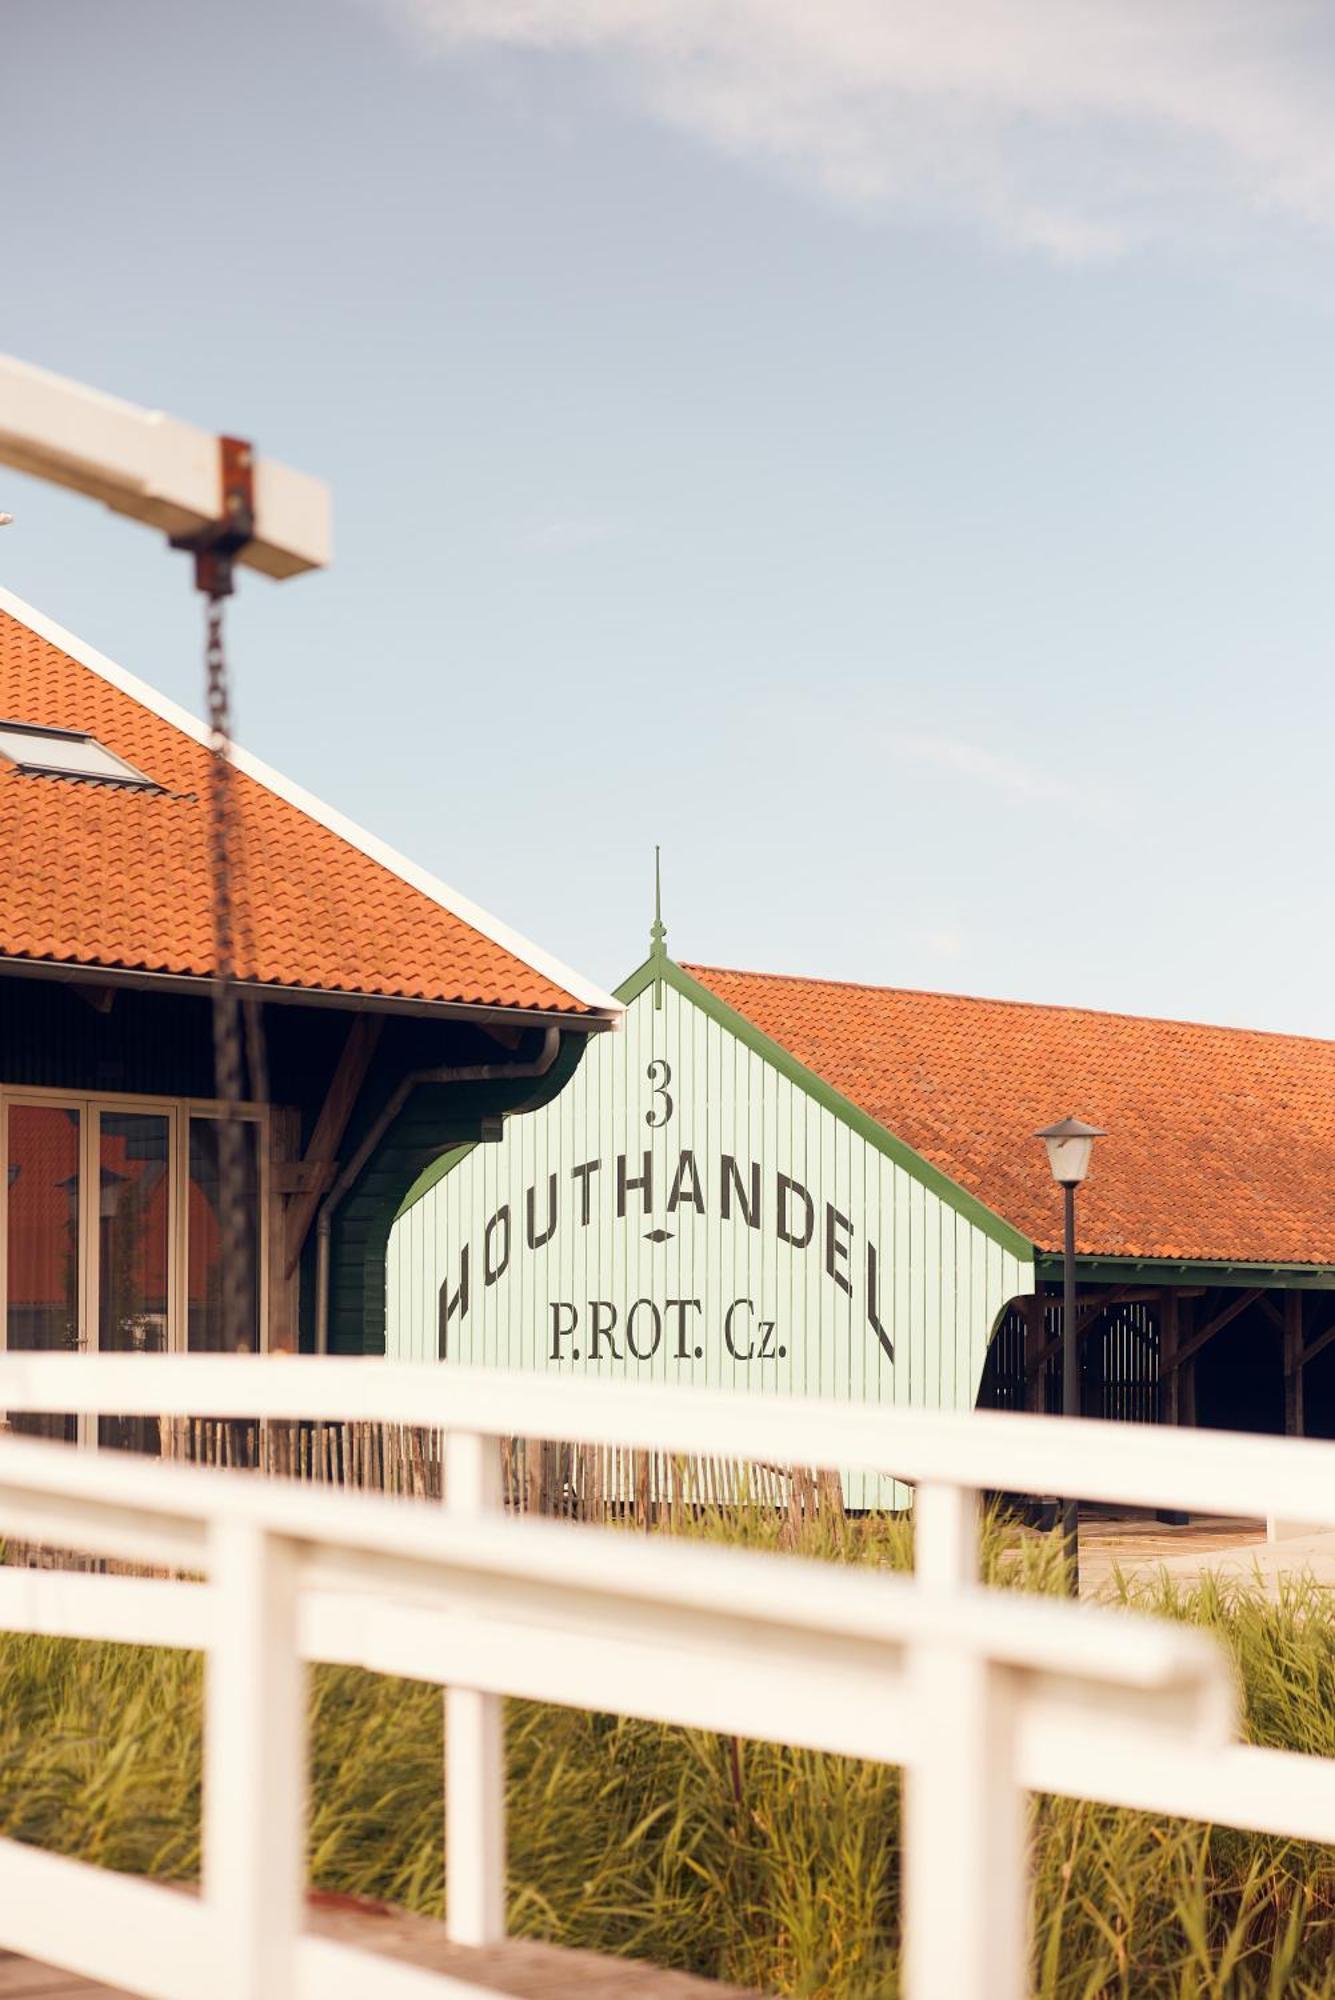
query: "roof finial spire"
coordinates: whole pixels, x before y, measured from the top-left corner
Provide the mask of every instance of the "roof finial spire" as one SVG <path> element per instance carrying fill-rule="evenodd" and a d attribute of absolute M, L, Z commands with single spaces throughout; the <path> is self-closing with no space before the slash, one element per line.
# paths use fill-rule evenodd
<path fill-rule="evenodd" d="M 651 926 L 651 946 L 650 955 L 655 964 L 655 1010 L 661 1010 L 663 992 L 662 965 L 667 956 L 665 947 L 666 929 L 662 919 L 661 890 L 661 846 L 655 844 L 655 893 L 654 920 Z"/>
<path fill-rule="evenodd" d="M 654 919 L 651 929 L 651 953 L 655 956 L 665 956 L 666 927 L 662 920 L 661 887 L 661 847 L 655 844 L 655 896 Z"/>

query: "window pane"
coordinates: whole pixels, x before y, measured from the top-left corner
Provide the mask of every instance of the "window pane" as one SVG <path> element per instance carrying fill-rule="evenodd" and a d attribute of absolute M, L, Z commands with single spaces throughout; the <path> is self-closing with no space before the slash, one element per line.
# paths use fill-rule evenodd
<path fill-rule="evenodd" d="M 7 1268 L 6 1329 L 10 1349 L 75 1349 L 80 1345 L 79 1274 L 80 1116 L 76 1108 L 12 1105 L 8 1115 Z M 13 1416 L 13 1429 L 30 1434 L 74 1440 L 75 1419 L 61 1416 Z"/>
<path fill-rule="evenodd" d="M 92 738 L 76 732 L 51 731 L 0 722 L 0 753 L 16 763 L 24 770 L 147 785 L 151 782 L 122 759 Z"/>
<path fill-rule="evenodd" d="M 220 1351 L 223 1344 L 221 1245 L 220 1120 L 198 1116 L 190 1120 L 188 1201 L 188 1344 L 191 1350 Z M 259 1351 L 259 1221 L 258 1128 L 253 1122 L 241 1121 L 244 1228 L 243 1275 L 246 1303 L 246 1346 Z"/>
<path fill-rule="evenodd" d="M 103 1351 L 156 1352 L 166 1350 L 169 1242 L 169 1120 L 160 1114 L 102 1112 L 99 1131 L 99 1346 Z M 100 1418 L 99 1441 L 102 1445 L 148 1452 L 160 1450 L 157 1418 L 133 1416 Z"/>

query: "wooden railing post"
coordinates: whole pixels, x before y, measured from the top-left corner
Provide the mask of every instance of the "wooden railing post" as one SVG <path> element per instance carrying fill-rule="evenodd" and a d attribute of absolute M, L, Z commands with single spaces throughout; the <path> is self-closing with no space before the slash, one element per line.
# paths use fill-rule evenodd
<path fill-rule="evenodd" d="M 905 1995 L 908 2000 L 1023 2000 L 1028 1990 L 1028 1877 L 1025 1801 L 1016 1779 L 1015 1739 L 1018 1705 L 1015 1675 L 965 1647 L 943 1643 L 918 1646 L 910 1670 L 916 1694 L 914 1755 L 905 1769 L 902 1858 L 905 1911 Z M 915 1578 L 924 1591 L 947 1599 L 968 1597 L 978 1581 L 978 1495 L 965 1487 L 921 1484 L 915 1494 Z"/>
<path fill-rule="evenodd" d="M 1028 1871 L 1026 1810 L 1015 1767 L 1018 1709 L 1016 1675 L 961 1646 L 923 1645 L 916 1648 L 912 1675 L 917 1692 L 915 1742 L 904 1776 L 903 1845 L 905 1995 L 908 2000 L 1022 2000 L 1028 1993 Z"/>
<path fill-rule="evenodd" d="M 295 1947 L 303 1922 L 306 1858 L 306 1678 L 297 1645 L 297 1553 L 293 1544 L 250 1523 L 221 1517 L 210 1531 L 211 1640 L 206 1661 L 203 1888 L 214 1930 L 216 1962 L 201 1971 L 201 1990 L 232 2000 L 265 2000 L 297 1990 Z"/>
<path fill-rule="evenodd" d="M 923 1483 L 916 1488 L 913 1507 L 915 1577 L 920 1585 L 953 1593 L 970 1587 L 978 1582 L 978 1496 L 973 1490 L 945 1484 Z"/>
<path fill-rule="evenodd" d="M 457 1943 L 481 1947 L 505 1936 L 506 1853 L 503 1706 L 500 1696 L 453 1686 L 445 1694 L 445 1847 L 446 1919 L 450 1938 Z M 450 1431 L 445 1441 L 444 1500 L 452 1514 L 478 1516 L 502 1509 L 499 1440 L 474 1433 Z"/>

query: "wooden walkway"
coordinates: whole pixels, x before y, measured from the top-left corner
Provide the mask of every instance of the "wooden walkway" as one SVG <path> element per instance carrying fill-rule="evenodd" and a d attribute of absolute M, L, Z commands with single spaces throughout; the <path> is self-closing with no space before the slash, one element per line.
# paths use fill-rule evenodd
<path fill-rule="evenodd" d="M 1134 1519 L 1096 1514 L 1082 1518 L 1080 1526 L 1080 1583 L 1082 1596 L 1094 1597 L 1112 1593 L 1116 1568 L 1128 1582 L 1150 1582 L 1162 1566 L 1188 1584 L 1201 1572 L 1237 1551 L 1252 1549 L 1265 1542 L 1265 1523 L 1243 1518 L 1194 1520 L 1175 1527 L 1148 1516 Z"/>
<path fill-rule="evenodd" d="M 754 1993 L 626 1959 L 616 1959 L 517 1939 L 481 1951 L 450 1944 L 440 1922 L 401 1911 L 316 1898 L 310 1913 L 310 1929 L 350 1945 L 472 1982 L 479 1987 L 522 2000 L 697 2000 L 756 2000 Z M 0 2000 L 127 2000 L 123 1992 L 0 1950 Z"/>

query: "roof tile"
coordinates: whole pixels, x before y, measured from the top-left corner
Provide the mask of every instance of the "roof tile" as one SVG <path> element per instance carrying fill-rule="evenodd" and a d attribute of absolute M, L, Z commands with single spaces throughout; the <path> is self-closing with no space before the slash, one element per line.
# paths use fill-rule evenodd
<path fill-rule="evenodd" d="M 209 750 L 184 730 L 0 608 L 0 718 L 88 732 L 155 781 L 160 791 L 26 773 L 0 758 L 0 955 L 71 965 L 204 977 L 214 970 L 211 866 L 208 837 Z M 592 1011 L 584 1001 L 246 771 L 235 771 L 237 968 L 243 978 L 280 986 L 395 999 L 580 1014 Z"/>
<path fill-rule="evenodd" d="M 1061 1207 L 1036 1130 L 1070 1113 L 1106 1128 L 1078 1205 L 1079 1250 L 1089 1256 L 1335 1266 L 1335 1043 L 1309 1038 L 1035 1005 L 689 966 L 691 975 L 844 1096 L 1045 1250 L 1060 1245 Z"/>

